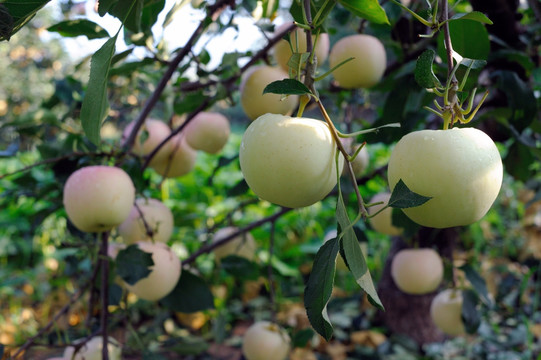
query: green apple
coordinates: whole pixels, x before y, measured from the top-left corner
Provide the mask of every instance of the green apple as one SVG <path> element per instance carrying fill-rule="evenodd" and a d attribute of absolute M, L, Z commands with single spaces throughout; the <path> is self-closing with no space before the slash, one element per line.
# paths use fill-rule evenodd
<path fill-rule="evenodd" d="M 137 135 L 133 148 L 134 153 L 140 156 L 145 156 L 149 154 L 166 138 L 171 134 L 171 130 L 165 122 L 155 119 L 147 119 Z M 168 157 L 172 150 L 173 145 L 171 141 L 168 141 L 152 158 L 149 164 L 151 166 L 155 163 L 161 162 Z M 131 122 L 125 127 L 123 134 L 123 141 L 124 143 L 132 130 L 136 122 Z"/>
<path fill-rule="evenodd" d="M 416 249 L 405 249 L 398 252 L 394 257 L 391 264 L 391 275 L 395 283 L 400 290 L 405 293 L 418 295 L 425 294 L 435 291 L 441 283 L 443 278 L 444 268 L 442 260 L 438 253 L 435 250 L 427 248 L 418 248 Z"/>
<path fill-rule="evenodd" d="M 293 53 L 291 47 L 292 46 L 296 53 L 305 53 L 307 50 L 306 35 L 303 29 L 299 28 L 296 28 L 290 32 L 290 38 L 291 46 L 287 41 L 283 39 L 276 43 L 273 49 L 273 54 L 276 61 L 279 66 L 286 71 L 289 71 L 288 62 Z M 315 49 L 315 53 L 317 58 L 317 63 L 320 65 L 324 63 L 328 57 L 330 45 L 329 37 L 327 33 L 321 33 L 318 38 Z M 278 27 L 275 32 L 278 33 L 282 31 L 292 23 L 285 23 Z M 312 35 L 313 44 L 316 38 L 315 35 Z"/>
<path fill-rule="evenodd" d="M 337 170 L 336 163 L 337 147 L 327 124 L 323 121 L 307 118 L 299 118 L 274 114 L 265 114 L 251 123 L 244 134 L 240 148 L 239 157 L 241 170 L 248 185 L 259 197 L 272 203 L 286 207 L 297 208 L 311 205 L 321 200 L 333 189 L 337 182 Z M 338 167 L 341 171 L 344 159 L 340 153 Z"/>
<path fill-rule="evenodd" d="M 390 187 L 394 188 L 400 178 L 413 192 L 432 198 L 421 206 L 403 209 L 404 213 L 413 221 L 423 226 L 437 228 L 443 228 L 468 225 L 480 220 L 487 212 L 497 197 L 502 183 L 503 169 L 501 158 L 496 146 L 489 136 L 479 130 L 472 128 L 453 128 L 449 130 L 425 130 L 413 132 L 406 135 L 397 143 L 391 154 L 388 166 L 388 178 Z"/>
<path fill-rule="evenodd" d="M 251 261 L 255 260 L 255 254 L 257 247 L 253 236 L 248 232 L 236 237 L 222 245 L 214 249 L 215 260 L 220 263 L 222 259 L 230 255 L 234 255 L 245 258 Z M 238 231 L 238 228 L 234 227 L 226 227 L 218 230 L 213 237 L 213 242 L 217 242 Z"/>
<path fill-rule="evenodd" d="M 164 177 L 171 178 L 183 176 L 192 171 L 195 166 L 198 152 L 187 144 L 184 134 L 180 134 L 173 137 L 170 141 L 173 145 L 172 151 L 169 155 L 161 161 L 153 163 L 151 166 L 155 171 Z"/>
<path fill-rule="evenodd" d="M 170 238 L 172 234 L 174 225 L 173 215 L 170 209 L 157 199 L 153 199 L 137 198 L 127 219 L 121 224 L 117 228 L 119 234 L 127 245 L 140 241 L 150 241 L 166 243 Z M 152 234 L 151 237 L 147 232 L 145 222 Z"/>
<path fill-rule="evenodd" d="M 266 113 L 274 113 L 286 115 L 290 115 L 298 105 L 298 96 L 289 96 L 282 100 L 282 95 L 268 93 L 263 95 L 263 91 L 267 85 L 275 81 L 282 80 L 288 78 L 288 74 L 282 69 L 278 67 L 264 66 L 256 66 L 247 71 L 243 77 L 240 88 L 241 98 L 241 104 L 244 111 L 249 118 L 253 120 Z"/>
<path fill-rule="evenodd" d="M 65 349 L 62 360 L 102 360 L 103 336 L 95 336 L 87 342 L 75 353 L 75 347 L 70 346 Z M 112 337 L 108 337 L 108 343 L 107 345 L 109 360 L 121 360 L 121 354 L 122 350 L 118 341 Z M 74 341 L 74 343 L 80 342 L 82 339 Z"/>
<path fill-rule="evenodd" d="M 127 173 L 117 167 L 96 165 L 84 167 L 71 174 L 64 185 L 63 194 L 63 203 L 69 220 L 80 230 L 86 232 L 100 232 L 109 231 L 124 221 L 129 215 L 135 199 L 135 190 L 133 182 Z"/>
<path fill-rule="evenodd" d="M 139 249 L 152 255 L 152 259 L 154 263 L 148 276 L 141 279 L 132 285 L 125 283 L 126 289 L 132 292 L 140 298 L 149 301 L 156 301 L 168 295 L 175 287 L 181 275 L 181 261 L 167 245 L 163 243 L 155 243 L 144 241 L 136 243 Z"/>
<path fill-rule="evenodd" d="M 374 216 L 369 218 L 369 222 L 373 229 L 381 233 L 393 236 L 397 236 L 402 234 L 403 230 L 402 228 L 397 227 L 392 224 L 392 209 L 393 208 L 389 207 L 384 210 L 378 214 Z M 368 210 L 369 215 L 374 215 L 381 209 L 388 204 L 389 200 L 392 194 L 388 192 L 384 192 L 375 195 L 370 199 L 369 203 L 375 203 L 382 202 L 382 204 L 374 205 L 369 207 Z"/>
<path fill-rule="evenodd" d="M 369 88 L 375 85 L 381 80 L 386 68 L 386 53 L 383 44 L 374 36 L 362 34 L 357 34 L 344 37 L 334 44 L 330 52 L 329 59 L 329 63 L 331 68 L 350 58 L 354 58 L 333 71 L 333 76 L 339 86 L 347 89 L 362 88 Z"/>
<path fill-rule="evenodd" d="M 183 130 L 184 135 L 189 146 L 196 150 L 201 150 L 211 154 L 215 154 L 221 151 L 229 139 L 230 131 L 230 126 L 229 121 L 225 116 L 220 113 L 214 112 L 201 112 L 193 118 Z"/>
<path fill-rule="evenodd" d="M 244 357 L 248 360 L 285 360 L 287 357 L 291 349 L 291 341 L 289 336 L 279 325 L 266 321 L 259 321 L 250 326 L 243 337 L 242 350 Z"/>
<path fill-rule="evenodd" d="M 463 302 L 462 291 L 455 289 L 446 289 L 436 295 L 431 303 L 430 314 L 433 321 L 438 328 L 447 335 L 454 336 L 462 335 L 466 333 L 464 324 L 462 318 L 462 306 Z"/>

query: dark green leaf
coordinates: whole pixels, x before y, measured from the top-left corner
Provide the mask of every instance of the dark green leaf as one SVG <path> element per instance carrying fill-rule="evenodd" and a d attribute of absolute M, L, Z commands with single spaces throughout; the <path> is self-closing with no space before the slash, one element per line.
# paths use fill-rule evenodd
<path fill-rule="evenodd" d="M 236 278 L 254 280 L 258 278 L 260 273 L 257 264 L 243 257 L 232 255 L 230 255 L 221 260 L 222 268 L 227 272 Z"/>
<path fill-rule="evenodd" d="M 488 63 L 484 60 L 477 60 L 465 58 L 463 58 L 459 64 L 467 67 L 471 67 L 471 69 L 479 69 L 485 66 Z"/>
<path fill-rule="evenodd" d="M 249 189 L 249 188 L 246 182 L 243 177 L 236 185 L 235 185 L 229 190 L 228 195 L 231 197 L 233 197 L 245 194 Z"/>
<path fill-rule="evenodd" d="M 450 18 L 449 22 L 460 19 L 471 20 L 479 22 L 485 24 L 492 25 L 493 23 L 486 15 L 478 11 L 473 11 L 469 13 L 462 13 L 456 14 Z"/>
<path fill-rule="evenodd" d="M 312 270 L 305 288 L 304 295 L 304 302 L 308 317 L 313 329 L 326 339 L 327 341 L 331 338 L 333 331 L 327 312 L 327 305 L 330 299 L 333 287 L 335 274 L 336 258 L 340 247 L 338 239 L 336 238 L 328 241 L 323 244 L 317 253 L 314 260 Z"/>
<path fill-rule="evenodd" d="M 473 287 L 475 291 L 479 294 L 481 298 L 487 305 L 491 305 L 492 303 L 487 289 L 485 280 L 477 273 L 470 264 L 465 264 L 459 268 L 464 272 L 466 277 Z"/>
<path fill-rule="evenodd" d="M 380 5 L 377 0 L 337 0 L 341 5 L 352 13 L 357 16 L 365 19 L 371 22 L 379 24 L 390 24 L 384 9 Z"/>
<path fill-rule="evenodd" d="M 488 32 L 483 24 L 472 20 L 461 19 L 449 22 L 449 27 L 453 50 L 465 58 L 474 59 L 486 60 L 490 51 L 490 40 L 488 34 Z M 443 32 L 440 32 L 438 39 L 438 54 L 442 59 L 446 59 L 446 53 L 443 38 Z"/>
<path fill-rule="evenodd" d="M 416 62 L 415 75 L 415 80 L 422 88 L 427 88 L 442 87 L 438 79 L 435 75 L 432 68 L 435 56 L 436 55 L 434 50 L 428 49 L 423 52 L 419 57 Z"/>
<path fill-rule="evenodd" d="M 98 3 L 98 13 L 102 18 L 112 7 L 112 6 L 116 4 L 119 0 L 100 0 Z"/>
<path fill-rule="evenodd" d="M 107 31 L 97 24 L 91 21 L 83 19 L 78 19 L 76 20 L 71 20 L 63 21 L 47 28 L 48 31 L 52 32 L 56 32 L 65 37 L 70 37 L 85 36 L 89 39 L 92 39 L 110 37 Z"/>
<path fill-rule="evenodd" d="M 5 0 L 0 3 L 0 41 L 7 40 L 34 17 L 37 12 L 47 4 L 51 0 Z"/>
<path fill-rule="evenodd" d="M 171 310 L 186 313 L 191 313 L 214 308 L 214 301 L 212 293 L 206 283 L 199 277 L 189 271 L 184 269 L 178 282 L 174 289 L 165 297 L 160 300 L 161 304 Z"/>
<path fill-rule="evenodd" d="M 513 142 L 509 148 L 506 156 L 503 161 L 506 172 L 512 175 L 516 179 L 525 182 L 533 178 L 537 171 L 532 169 L 530 165 L 534 163 L 536 160 L 528 147 L 518 142 Z"/>
<path fill-rule="evenodd" d="M 136 245 L 131 245 L 119 252 L 115 260 L 116 264 L 116 273 L 127 283 L 132 285 L 141 279 L 147 277 L 152 271 L 148 268 L 153 266 L 154 262 L 152 258 L 152 254 L 143 251 Z"/>
<path fill-rule="evenodd" d="M 146 66 L 153 64 L 156 60 L 149 58 L 145 58 L 140 61 L 135 61 L 127 62 L 115 67 L 110 69 L 109 74 L 110 76 L 114 76 L 121 75 L 129 76 L 133 75 L 136 71 L 140 70 Z"/>
<path fill-rule="evenodd" d="M 392 208 L 392 225 L 398 228 L 403 229 L 403 236 L 409 236 L 414 235 L 419 230 L 420 226 L 409 218 L 403 211 L 397 208 Z"/>
<path fill-rule="evenodd" d="M 180 114 L 189 113 L 194 111 L 206 100 L 206 96 L 202 90 L 197 91 L 179 94 L 175 99 L 174 106 L 173 104 L 175 113 Z"/>
<path fill-rule="evenodd" d="M 298 95 L 311 94 L 310 90 L 304 84 L 299 81 L 295 79 L 284 79 L 282 80 L 275 81 L 267 85 L 263 91 L 263 94 L 270 93 L 288 95 Z"/>
<path fill-rule="evenodd" d="M 169 352 L 173 352 L 178 355 L 199 355 L 207 350 L 209 346 L 207 342 L 203 339 L 199 337 L 193 336 L 185 336 L 181 337 L 171 338 L 167 340 L 162 344 L 162 348 Z"/>
<path fill-rule="evenodd" d="M 112 283 L 109 287 L 108 293 L 109 297 L 108 301 L 109 305 L 115 305 L 115 306 L 119 305 L 122 298 L 122 289 L 118 284 L 114 283 Z"/>
<path fill-rule="evenodd" d="M 391 196 L 389 200 L 389 206 L 396 208 L 407 208 L 419 206 L 425 203 L 431 199 L 431 197 L 428 197 L 415 193 L 408 188 L 404 182 L 400 179 L 394 188 L 392 192 Z"/>
<path fill-rule="evenodd" d="M 292 345 L 294 348 L 297 347 L 301 348 L 305 347 L 308 343 L 312 339 L 314 335 L 314 331 L 310 328 L 307 328 L 300 330 L 293 335 L 292 340 Z"/>
<path fill-rule="evenodd" d="M 144 0 L 119 0 L 107 11 L 112 15 L 116 17 L 120 20 L 125 22 L 124 24 L 125 28 L 135 33 L 141 32 L 141 22 L 142 14 L 143 10 Z"/>
<path fill-rule="evenodd" d="M 476 332 L 480 324 L 481 318 L 476 306 L 478 302 L 478 298 L 476 294 L 473 290 L 462 290 L 463 301 L 462 308 L 462 319 L 467 333 L 472 334 Z"/>
<path fill-rule="evenodd" d="M 86 135 L 91 142 L 98 145 L 100 141 L 100 131 L 101 125 L 107 114 L 109 109 L 109 103 L 107 99 L 107 82 L 111 61 L 115 51 L 115 44 L 117 36 L 112 37 L 92 56 L 89 80 L 83 101 L 80 114 L 82 125 Z"/>
<path fill-rule="evenodd" d="M 326 32 L 323 26 L 325 20 L 336 4 L 336 1 L 314 0 L 310 2 L 311 12 L 313 17 L 320 11 L 320 17 L 317 21 L 317 24 L 314 24 L 315 28 L 313 30 L 318 31 Z M 293 1 L 289 11 L 295 21 L 299 23 L 304 23 L 303 12 L 301 5 L 301 2 Z"/>
<path fill-rule="evenodd" d="M 141 17 L 141 31 L 146 32 L 151 32 L 153 26 L 157 22 L 158 16 L 164 8 L 165 4 L 165 0 L 145 0 L 144 3 L 142 12 Z"/>

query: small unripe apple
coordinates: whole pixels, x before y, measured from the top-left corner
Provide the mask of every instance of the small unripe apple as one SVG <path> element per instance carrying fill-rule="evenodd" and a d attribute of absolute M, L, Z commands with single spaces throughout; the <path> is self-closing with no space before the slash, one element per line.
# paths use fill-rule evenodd
<path fill-rule="evenodd" d="M 286 207 L 295 208 L 312 205 L 322 199 L 333 189 L 337 182 L 337 176 L 336 157 L 337 147 L 327 124 L 323 121 L 307 118 L 298 118 L 274 114 L 266 114 L 253 121 L 247 129 L 242 139 L 239 156 L 241 170 L 248 185 L 259 197 L 272 203 Z M 338 169 L 342 169 L 344 158 L 339 154 Z"/>
<path fill-rule="evenodd" d="M 75 349 L 72 345 L 66 348 L 62 359 L 67 360 L 102 360 L 103 336 L 95 336 L 86 343 L 75 353 Z M 109 336 L 107 345 L 109 360 L 121 360 L 121 348 L 119 342 L 115 339 Z M 76 340 L 75 343 L 82 341 L 80 340 Z"/>
<path fill-rule="evenodd" d="M 353 161 L 351 162 L 354 174 L 357 179 L 361 178 L 368 167 L 369 166 L 370 158 L 369 154 L 365 146 L 363 146 Z M 349 173 L 346 160 L 344 163 L 343 169 L 342 176 L 347 177 Z M 354 147 L 352 154 L 357 150 L 360 145 Z"/>
<path fill-rule="evenodd" d="M 333 71 L 333 76 L 340 86 L 347 89 L 362 88 L 369 88 L 375 85 L 381 80 L 386 68 L 386 53 L 383 44 L 374 36 L 362 34 L 357 34 L 344 37 L 334 44 L 330 52 L 329 59 L 329 63 L 331 68 L 350 58 L 354 58 Z"/>
<path fill-rule="evenodd" d="M 400 140 L 392 152 L 388 165 L 388 175 L 389 185 L 392 190 L 401 178 L 412 192 L 432 198 L 420 206 L 404 209 L 404 213 L 413 221 L 423 226 L 437 228 L 443 228 L 469 225 L 479 220 L 486 214 L 498 195 L 502 183 L 503 169 L 501 158 L 497 148 L 491 138 L 482 131 L 472 128 L 453 128 L 449 130 L 425 130 L 409 133 Z"/>
<path fill-rule="evenodd" d="M 86 166 L 71 174 L 64 185 L 63 194 L 63 203 L 68 217 L 75 227 L 84 232 L 101 232 L 108 231 L 122 223 L 128 216 L 133 205 L 135 194 L 134 184 L 128 174 L 120 168 L 109 166 L 98 166 Z"/>
<path fill-rule="evenodd" d="M 257 246 L 253 237 L 249 232 L 247 232 L 239 236 L 214 249 L 215 258 L 218 263 L 224 258 L 230 255 L 233 255 L 246 258 L 252 262 L 255 258 L 255 254 Z M 226 227 L 218 230 L 214 235 L 213 242 L 216 242 L 238 231 L 238 228 L 234 227 Z"/>
<path fill-rule="evenodd" d="M 195 166 L 197 155 L 197 151 L 189 146 L 185 138 L 181 133 L 170 140 L 173 145 L 172 153 L 162 161 L 154 163 L 151 167 L 162 176 L 169 178 L 179 177 L 188 174 Z"/>
<path fill-rule="evenodd" d="M 435 250 L 427 248 L 421 248 L 417 249 L 405 249 L 398 252 L 392 260 L 391 269 L 391 275 L 395 283 L 400 290 L 405 293 L 418 295 L 425 294 L 435 291 L 442 282 L 444 269 L 443 263 L 441 258 Z"/>
<path fill-rule="evenodd" d="M 229 138 L 230 132 L 230 126 L 229 121 L 225 116 L 220 113 L 214 112 L 201 112 L 192 119 L 186 126 L 183 131 L 184 135 L 189 146 L 196 150 L 201 150 L 211 154 L 215 154 L 222 150 Z"/>
<path fill-rule="evenodd" d="M 461 290 L 451 289 L 446 289 L 436 295 L 432 301 L 430 309 L 430 314 L 433 321 L 438 328 L 447 335 L 453 336 L 462 335 L 466 333 L 464 324 L 462 318 L 462 309 L 463 299 Z"/>
<path fill-rule="evenodd" d="M 152 259 L 154 263 L 148 276 L 139 280 L 133 285 L 125 284 L 126 289 L 132 292 L 140 298 L 149 301 L 156 301 L 168 295 L 175 287 L 181 275 L 181 261 L 166 244 L 160 243 L 145 242 L 136 243 L 140 250 L 152 254 Z"/>
<path fill-rule="evenodd" d="M 290 39 L 291 45 L 284 39 L 280 40 L 274 47 L 273 55 L 279 66 L 286 71 L 289 69 L 288 62 L 293 53 L 291 49 L 292 46 L 296 53 L 307 53 L 306 35 L 303 29 L 297 28 L 290 32 Z M 315 50 L 318 66 L 324 63 L 328 57 L 330 45 L 329 37 L 327 33 L 321 33 L 318 38 Z M 283 31 L 286 27 L 290 26 L 290 23 L 286 23 L 276 28 L 276 33 Z M 314 34 L 312 36 L 313 45 L 316 38 Z"/>
<path fill-rule="evenodd" d="M 137 198 L 127 219 L 121 224 L 117 228 L 119 234 L 127 245 L 140 241 L 150 241 L 166 243 L 170 238 L 172 234 L 174 225 L 173 215 L 170 209 L 157 199 L 153 199 Z M 145 222 L 152 234 L 150 237 L 145 224 Z"/>
<path fill-rule="evenodd" d="M 278 325 L 265 321 L 259 321 L 250 326 L 246 332 L 243 339 L 242 350 L 244 357 L 248 360 L 285 360 L 291 349 L 291 341 L 289 335 Z"/>
<path fill-rule="evenodd" d="M 368 218 L 373 229 L 381 233 L 393 236 L 397 236 L 402 234 L 403 230 L 402 228 L 397 227 L 392 224 L 392 208 L 388 207 L 376 216 Z M 387 192 L 383 192 L 373 196 L 369 203 L 375 203 L 382 202 L 382 204 L 375 205 L 368 208 L 369 215 L 372 215 L 378 212 L 383 207 L 388 204 L 391 194 L 392 193 Z"/>
<path fill-rule="evenodd" d="M 134 143 L 133 148 L 134 153 L 140 156 L 145 156 L 149 154 L 166 138 L 171 134 L 171 130 L 167 124 L 162 121 L 155 119 L 147 119 L 142 127 L 140 128 Z M 172 142 L 170 140 L 162 146 L 158 152 L 154 155 L 149 164 L 151 166 L 155 163 L 163 161 L 172 151 Z M 136 122 L 131 122 L 125 127 L 123 134 L 123 142 L 126 141 Z"/>
<path fill-rule="evenodd" d="M 282 100 L 281 95 L 268 93 L 263 95 L 263 91 L 267 85 L 275 81 L 282 80 L 288 78 L 288 74 L 282 69 L 278 67 L 264 66 L 258 66 L 252 68 L 245 73 L 240 87 L 241 99 L 241 104 L 244 111 L 249 118 L 253 120 L 266 113 L 274 113 L 286 115 L 290 115 L 297 106 L 298 102 L 298 96 L 289 96 Z"/>

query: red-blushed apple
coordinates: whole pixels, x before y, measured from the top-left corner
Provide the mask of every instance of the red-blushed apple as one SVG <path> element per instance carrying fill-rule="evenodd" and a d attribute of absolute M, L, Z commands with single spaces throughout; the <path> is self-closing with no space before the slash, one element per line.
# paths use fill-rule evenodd
<path fill-rule="evenodd" d="M 249 118 L 253 120 L 267 113 L 273 113 L 286 115 L 290 115 L 298 105 L 298 96 L 289 96 L 283 99 L 281 95 L 268 93 L 263 95 L 264 88 L 272 82 L 289 78 L 288 75 L 282 68 L 262 65 L 254 67 L 250 69 L 245 73 L 240 87 L 241 99 L 241 104 L 244 111 Z"/>
<path fill-rule="evenodd" d="M 321 200 L 333 189 L 337 182 L 337 166 L 336 162 L 337 146 L 327 124 L 319 120 L 308 118 L 299 118 L 274 114 L 265 114 L 252 122 L 245 132 L 241 144 L 239 156 L 241 170 L 248 185 L 257 196 L 272 203 L 286 207 L 297 208 L 311 205 Z M 338 160 L 338 169 L 342 170 L 344 158 L 340 153 Z"/>
<path fill-rule="evenodd" d="M 194 149 L 203 151 L 211 154 L 215 154 L 221 151 L 229 139 L 230 131 L 230 127 L 229 120 L 223 114 L 215 112 L 201 112 L 192 119 L 186 126 L 183 131 L 187 143 Z"/>
<path fill-rule="evenodd" d="M 392 223 L 392 208 L 388 207 L 380 213 L 372 217 L 369 217 L 369 222 L 374 230 L 387 235 L 396 236 L 401 235 L 404 229 L 396 227 Z M 389 201 L 391 194 L 388 192 L 383 192 L 373 196 L 369 203 L 375 203 L 382 202 L 382 204 L 374 205 L 369 207 L 368 210 L 369 215 L 375 214 L 381 209 L 386 206 Z"/>
<path fill-rule="evenodd" d="M 154 243 L 145 241 L 136 243 L 140 250 L 151 254 L 154 264 L 151 268 L 150 274 L 146 277 L 141 279 L 132 285 L 125 283 L 125 288 L 133 293 L 142 299 L 150 301 L 156 301 L 168 295 L 175 287 L 181 275 L 181 261 L 167 245 L 163 243 Z"/>
<path fill-rule="evenodd" d="M 466 333 L 465 327 L 462 318 L 462 307 L 463 301 L 462 292 L 457 289 L 446 289 L 437 294 L 431 302 L 430 313 L 432 320 L 439 329 L 447 335 L 454 336 L 462 335 Z"/>
<path fill-rule="evenodd" d="M 386 68 L 386 54 L 385 49 L 380 40 L 373 36 L 364 34 L 357 34 L 344 37 L 334 44 L 330 51 L 329 62 L 331 69 L 349 58 L 354 58 L 336 69 L 332 73 L 334 78 L 340 86 L 347 89 L 362 88 L 369 88 L 375 85 L 381 80 Z"/>
<path fill-rule="evenodd" d="M 135 200 L 135 189 L 132 180 L 125 171 L 117 167 L 96 165 L 81 168 L 70 175 L 64 186 L 63 193 L 63 203 L 69 220 L 80 230 L 86 232 L 100 232 L 109 231 L 124 221 L 128 216 Z"/>
<path fill-rule="evenodd" d="M 259 321 L 250 326 L 244 335 L 243 339 L 242 350 L 244 357 L 248 360 L 285 360 L 291 349 L 291 341 L 289 335 L 279 325 L 266 321 Z"/>
<path fill-rule="evenodd" d="M 395 283 L 400 290 L 405 293 L 418 295 L 425 294 L 435 291 L 439 286 L 443 279 L 444 268 L 442 260 L 438 253 L 434 250 L 429 248 L 418 248 L 416 249 L 405 249 L 398 252 L 392 260 L 391 269 L 391 275 Z"/>
<path fill-rule="evenodd" d="M 215 256 L 215 260 L 220 263 L 222 259 L 230 255 L 233 255 L 245 258 L 254 262 L 257 246 L 253 237 L 249 232 L 247 232 L 238 236 L 213 250 Z M 216 242 L 238 231 L 238 228 L 234 227 L 226 227 L 218 230 L 213 237 L 213 242 Z"/>
<path fill-rule="evenodd" d="M 164 140 L 171 134 L 171 130 L 165 122 L 155 119 L 147 119 L 141 129 L 139 129 L 133 148 L 134 153 L 140 156 L 145 156 L 149 154 Z M 154 155 L 149 164 L 151 166 L 155 163 L 163 161 L 171 153 L 173 146 L 172 142 L 169 141 L 162 146 L 158 152 Z M 123 134 L 122 140 L 124 143 L 132 130 L 136 122 L 131 122 L 125 127 Z"/>
<path fill-rule="evenodd" d="M 103 336 L 96 336 L 87 341 L 76 353 L 74 347 L 70 346 L 65 349 L 63 357 L 64 360 L 102 360 Z M 110 360 L 121 360 L 121 354 L 122 350 L 119 342 L 112 337 L 108 337 L 108 343 L 107 347 Z M 74 343 L 80 342 L 82 340 L 76 340 Z"/>
<path fill-rule="evenodd" d="M 183 176 L 192 171 L 195 166 L 197 155 L 197 151 L 189 146 L 185 138 L 181 133 L 171 139 L 173 145 L 173 152 L 162 161 L 154 163 L 151 167 L 158 173 L 164 177 L 171 178 Z"/>
<path fill-rule="evenodd" d="M 150 198 L 137 198 L 127 219 L 117 227 L 118 233 L 126 244 L 131 244 L 140 241 L 150 241 L 166 243 L 172 235 L 174 224 L 173 214 L 169 208 L 159 200 Z"/>

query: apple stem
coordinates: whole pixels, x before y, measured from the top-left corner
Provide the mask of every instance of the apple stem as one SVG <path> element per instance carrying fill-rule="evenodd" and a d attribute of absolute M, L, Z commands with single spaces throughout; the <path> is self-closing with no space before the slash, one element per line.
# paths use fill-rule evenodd
<path fill-rule="evenodd" d="M 109 235 L 108 232 L 98 233 L 98 240 L 101 246 L 99 254 L 101 271 L 101 301 L 102 305 L 101 312 L 101 331 L 103 340 L 102 355 L 102 360 L 109 360 L 108 347 L 108 329 L 107 325 L 108 319 L 108 299 L 109 293 L 108 291 L 109 261 L 107 253 L 108 245 L 108 239 Z"/>

